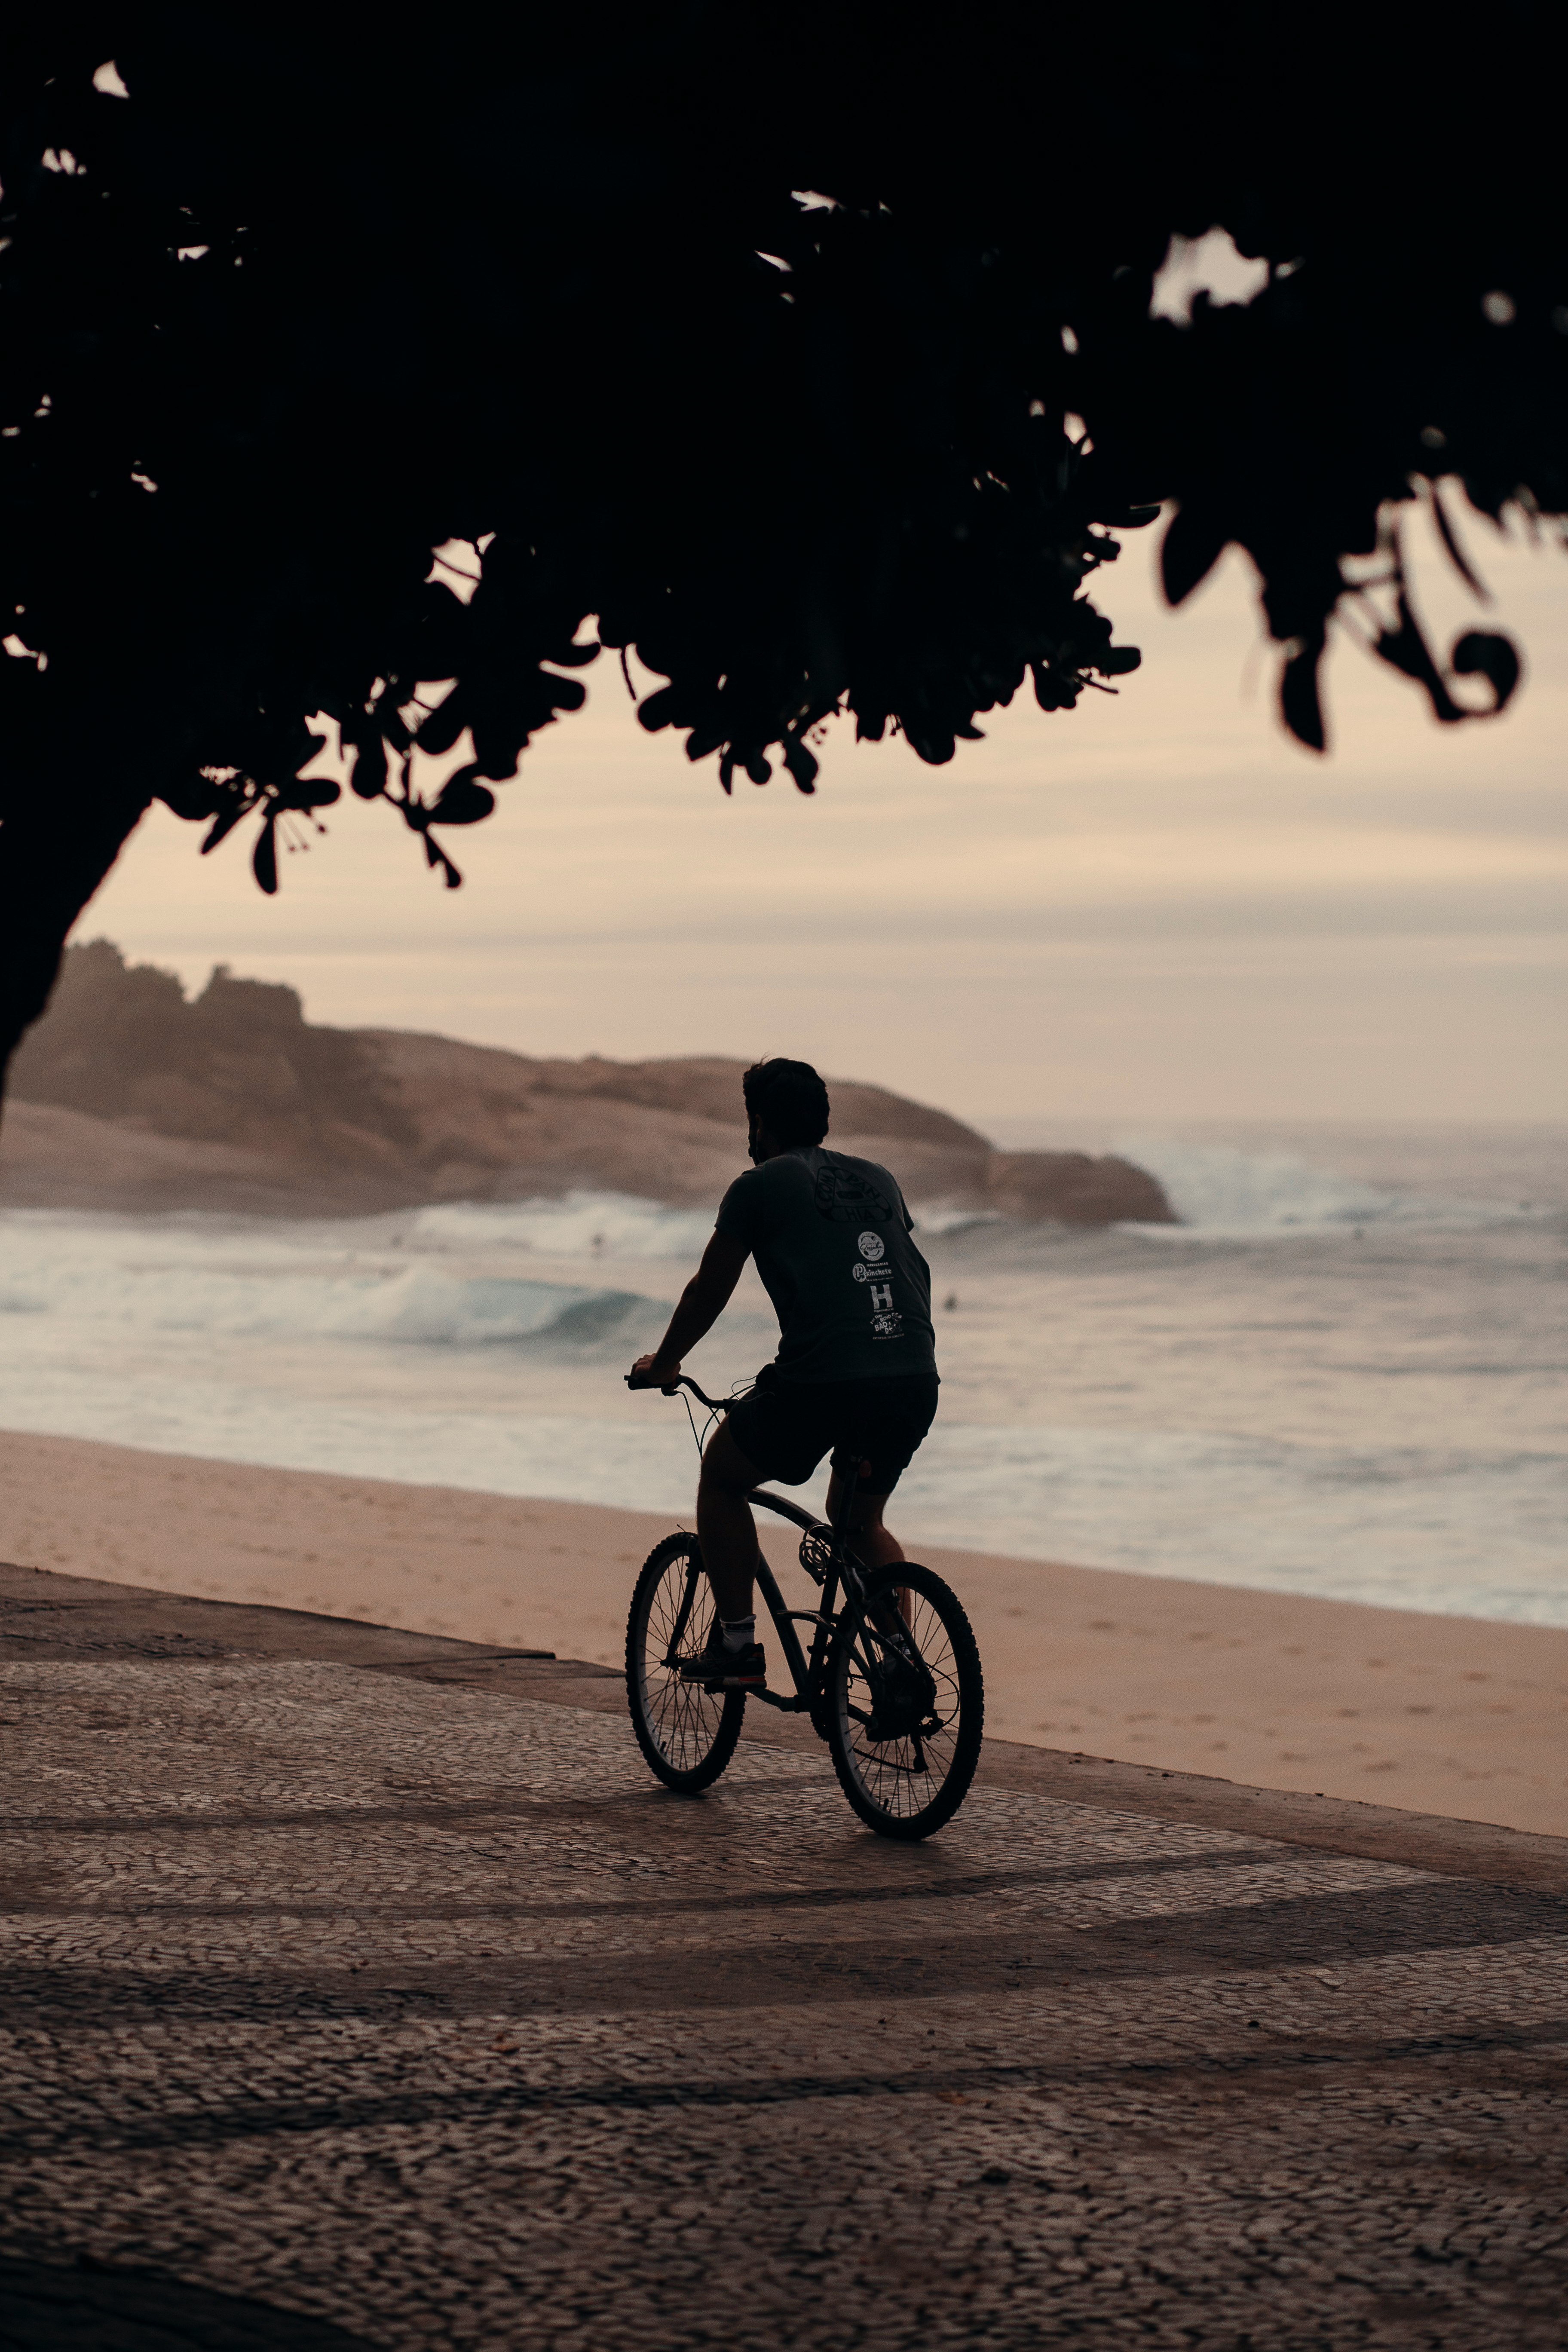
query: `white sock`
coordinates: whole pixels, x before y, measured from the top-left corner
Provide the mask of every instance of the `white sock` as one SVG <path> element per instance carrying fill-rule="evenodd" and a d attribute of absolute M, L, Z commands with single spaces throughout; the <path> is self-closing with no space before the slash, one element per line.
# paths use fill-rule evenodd
<path fill-rule="evenodd" d="M 754 1641 L 755 1614 L 732 1621 L 722 1621 L 723 1646 L 727 1652 L 738 1653 Z"/>

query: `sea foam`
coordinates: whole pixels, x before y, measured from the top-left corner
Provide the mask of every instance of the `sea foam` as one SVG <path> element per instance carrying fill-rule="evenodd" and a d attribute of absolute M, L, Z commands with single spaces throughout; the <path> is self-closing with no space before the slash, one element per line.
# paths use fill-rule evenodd
<path fill-rule="evenodd" d="M 1258 1152 L 1144 1134 L 1121 1138 L 1117 1149 L 1157 1178 L 1181 1223 L 1178 1228 L 1146 1227 L 1138 1230 L 1179 1238 L 1183 1233 L 1214 1238 L 1345 1234 L 1374 1227 L 1450 1232 L 1509 1223 L 1533 1213 L 1509 1203 L 1438 1197 L 1365 1182 L 1289 1152 Z"/>

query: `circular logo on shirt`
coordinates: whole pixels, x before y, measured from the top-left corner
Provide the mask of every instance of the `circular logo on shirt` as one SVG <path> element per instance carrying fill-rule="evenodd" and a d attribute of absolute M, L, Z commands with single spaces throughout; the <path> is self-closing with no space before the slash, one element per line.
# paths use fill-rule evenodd
<path fill-rule="evenodd" d="M 881 1260 L 886 1253 L 886 1244 L 879 1234 L 871 1231 L 863 1231 L 858 1237 L 858 1247 L 861 1256 L 868 1262 L 874 1264 Z"/>

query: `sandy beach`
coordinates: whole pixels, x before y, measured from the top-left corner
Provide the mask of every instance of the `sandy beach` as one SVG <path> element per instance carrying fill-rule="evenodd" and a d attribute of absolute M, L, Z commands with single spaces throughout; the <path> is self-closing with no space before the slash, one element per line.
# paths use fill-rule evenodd
<path fill-rule="evenodd" d="M 900 1528 L 910 1549 L 952 1579 L 972 1615 L 987 1670 L 987 1730 L 1005 1738 L 1284 1790 L 1303 1790 L 1563 1835 L 1568 1824 L 1568 1632 L 1428 1615 L 921 1546 L 914 1527 Z M 629 1587 L 637 1566 L 672 1523 L 668 1517 L 445 1488 L 265 1469 L 51 1436 L 0 1436 L 0 1557 L 16 1563 L 200 1595 L 289 1606 L 613 1664 L 619 1663 Z M 787 1591 L 799 1574 L 782 1536 L 763 1541 Z"/>

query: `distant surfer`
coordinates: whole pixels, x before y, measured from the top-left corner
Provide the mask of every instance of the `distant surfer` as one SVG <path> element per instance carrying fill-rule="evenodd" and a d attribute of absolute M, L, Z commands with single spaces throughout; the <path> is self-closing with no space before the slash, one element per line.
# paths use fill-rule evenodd
<path fill-rule="evenodd" d="M 698 1498 L 698 1533 L 716 1605 L 707 1648 L 682 1663 L 688 1678 L 744 1689 L 765 1682 L 764 1652 L 755 1638 L 752 1589 L 759 1542 L 747 1493 L 765 1481 L 802 1485 L 832 1452 L 827 1516 L 834 1517 L 858 1460 L 861 1483 L 849 1517 L 858 1554 L 869 1568 L 895 1564 L 906 1556 L 882 1519 L 885 1503 L 935 1418 L 938 1392 L 929 1267 L 912 1240 L 912 1222 L 896 1179 L 881 1165 L 824 1149 L 830 1103 L 824 1081 L 809 1064 L 777 1057 L 747 1069 L 742 1081 L 752 1168 L 729 1186 L 700 1266 L 682 1294 L 659 1348 L 633 1365 L 632 1387 L 668 1385 L 729 1303 L 748 1257 L 752 1255 L 781 1323 L 777 1357 L 716 1430 L 704 1453 Z"/>

